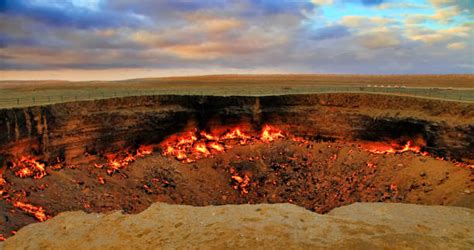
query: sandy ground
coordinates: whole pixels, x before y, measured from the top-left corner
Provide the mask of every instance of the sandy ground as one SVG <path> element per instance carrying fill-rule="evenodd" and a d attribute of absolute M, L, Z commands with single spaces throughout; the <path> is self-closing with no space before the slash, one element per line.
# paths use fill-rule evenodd
<path fill-rule="evenodd" d="M 311 248 L 382 249 L 474 249 L 474 210 L 466 208 L 401 204 L 365 203 L 358 203 L 335 209 L 326 215 L 320 215 L 290 204 L 231 205 L 221 206 L 196 207 L 158 203 L 137 215 L 125 215 L 119 212 L 106 215 L 102 214 L 87 214 L 83 212 L 72 212 L 64 213 L 44 223 L 34 224 L 21 229 L 16 235 L 0 245 L 0 249 L 187 249 L 306 249 Z"/>

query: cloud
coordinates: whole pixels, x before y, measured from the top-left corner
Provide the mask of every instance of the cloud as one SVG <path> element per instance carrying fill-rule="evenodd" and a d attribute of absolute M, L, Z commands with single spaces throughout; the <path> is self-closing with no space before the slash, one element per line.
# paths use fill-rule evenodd
<path fill-rule="evenodd" d="M 358 3 L 359 3 L 366 6 L 376 6 L 381 4 L 385 2 L 385 0 L 343 0 L 343 2 Z"/>
<path fill-rule="evenodd" d="M 24 16 L 39 22 L 46 23 L 53 26 L 71 26 L 79 28 L 95 28 L 110 27 L 129 26 L 138 27 L 146 21 L 144 17 L 130 13 L 123 13 L 105 10 L 106 11 L 98 11 L 91 9 L 78 7 L 67 1 L 59 2 L 62 4 L 47 4 L 35 3 L 35 1 L 15 0 L 4 0 L 3 4 L 0 7 L 0 13 L 4 13 L 15 16 Z"/>
<path fill-rule="evenodd" d="M 406 20 L 405 18 L 405 23 L 408 25 L 414 25 L 421 24 L 431 19 L 429 15 L 419 14 L 410 14 L 412 15 L 407 15 Z"/>
<path fill-rule="evenodd" d="M 458 9 L 459 12 L 463 12 L 467 13 L 471 16 L 474 15 L 474 1 L 470 0 L 431 0 L 429 1 L 435 8 L 439 9 L 444 8 L 454 8 Z"/>
<path fill-rule="evenodd" d="M 341 20 L 342 24 L 349 27 L 366 29 L 372 27 L 388 26 L 396 23 L 395 19 L 377 16 L 370 17 L 362 16 L 344 16 Z"/>
<path fill-rule="evenodd" d="M 472 24 L 468 24 L 467 2 L 446 0 L 435 3 L 439 7 L 429 4 L 418 5 L 393 1 L 329 0 L 286 1 L 256 0 L 229 1 L 215 0 L 197 1 L 133 0 L 93 0 L 93 4 L 74 5 L 76 0 L 55 1 L 51 0 L 7 0 L 0 10 L 1 33 L 0 38 L 0 72 L 7 70 L 44 70 L 53 72 L 59 69 L 100 69 L 118 72 L 120 68 L 135 69 L 147 68 L 158 70 L 152 72 L 184 72 L 188 69 L 201 69 L 205 72 L 210 69 L 218 69 L 242 72 L 270 68 L 276 72 L 381 73 L 394 73 L 465 72 L 467 67 L 458 66 L 472 64 Z M 427 8 L 432 14 L 403 14 L 401 7 L 420 9 Z M 329 14 L 344 11 L 343 16 L 339 21 Z"/>
<path fill-rule="evenodd" d="M 319 6 L 320 5 L 330 5 L 334 3 L 334 1 L 332 0 L 311 0 L 311 4 L 312 3 Z"/>
<path fill-rule="evenodd" d="M 441 6 L 445 5 L 452 4 L 456 1 L 452 0 L 429 0 L 430 3 L 435 6 Z"/>
<path fill-rule="evenodd" d="M 427 9 L 428 7 L 429 6 L 425 4 L 421 4 L 406 2 L 385 2 L 381 4 L 380 3 L 377 7 L 376 5 L 376 9 L 382 10 L 393 9 Z"/>
<path fill-rule="evenodd" d="M 157 18 L 164 18 L 171 17 L 185 13 L 189 13 L 203 11 L 207 11 L 212 12 L 216 11 L 220 12 L 224 15 L 237 15 L 243 17 L 259 17 L 286 14 L 304 17 L 303 13 L 308 13 L 313 11 L 315 7 L 311 2 L 307 1 L 282 0 L 278 1 L 270 0 L 252 0 L 230 1 L 215 0 L 197 1 L 179 1 L 157 0 L 142 0 L 138 3 L 132 0 L 116 0 L 107 2 L 107 6 L 112 9 L 119 11 L 131 11 L 135 13 Z"/>
<path fill-rule="evenodd" d="M 448 23 L 452 22 L 454 17 L 458 16 L 460 12 L 459 8 L 456 6 L 450 6 L 452 7 L 440 8 L 442 9 L 437 9 L 435 14 L 431 16 L 432 19 L 442 23 Z"/>
<path fill-rule="evenodd" d="M 462 26 L 457 26 L 450 28 L 436 30 L 432 29 L 416 27 L 409 28 L 406 33 L 408 38 L 415 41 L 419 41 L 430 44 L 451 41 L 455 39 L 462 39 L 462 38 L 466 39 L 472 36 L 472 27 L 465 25 L 460 25 Z"/>
<path fill-rule="evenodd" d="M 187 4 L 179 3 L 174 11 L 167 10 L 168 14 L 165 18 L 158 16 L 148 16 L 156 25 L 143 25 L 139 28 L 131 27 L 126 25 L 117 27 L 108 25 L 98 24 L 87 29 L 74 26 L 70 27 L 53 25 L 46 22 L 37 22 L 30 17 L 19 15 L 13 15 L 17 20 L 8 24 L 14 34 L 14 30 L 26 30 L 29 38 L 34 42 L 47 39 L 47 44 L 41 44 L 23 47 L 18 38 L 14 39 L 9 36 L 0 38 L 9 48 L 3 52 L 9 56 L 8 67 L 14 67 L 24 63 L 26 68 L 83 67 L 116 67 L 120 66 L 139 67 L 145 65 L 164 67 L 167 62 L 183 66 L 196 61 L 206 61 L 215 60 L 214 64 L 227 63 L 225 57 L 233 57 L 232 61 L 245 56 L 253 56 L 257 54 L 268 55 L 275 54 L 273 50 L 278 46 L 282 47 L 289 42 L 289 37 L 298 30 L 300 22 L 304 17 L 294 9 L 286 13 L 284 8 L 277 10 L 268 7 L 269 2 L 247 2 L 247 4 L 264 5 L 269 15 L 257 15 L 249 17 L 247 11 L 238 8 L 234 10 L 209 8 L 193 3 Z M 168 2 L 163 5 L 169 9 L 175 6 Z M 127 1 L 114 1 L 115 4 L 127 4 Z M 90 58 L 94 58 L 94 63 L 87 64 Z M 288 3 L 294 7 L 298 5 Z M 44 30 L 36 33 L 35 30 Z M 137 11 L 141 9 L 136 5 Z"/>
<path fill-rule="evenodd" d="M 358 39 L 361 45 L 369 49 L 374 49 L 391 48 L 399 46 L 401 43 L 399 38 L 393 33 L 386 31 L 388 32 L 374 32 L 361 35 Z"/>
<path fill-rule="evenodd" d="M 251 9 L 259 11 L 256 13 L 267 15 L 286 13 L 298 14 L 302 14 L 304 12 L 310 12 L 314 10 L 314 5 L 309 2 L 302 1 L 286 0 L 275 1 L 273 0 L 250 0 Z"/>
<path fill-rule="evenodd" d="M 459 18 L 460 19 L 464 18 L 462 14 L 467 12 L 457 1 L 451 0 L 432 0 L 431 3 L 432 4 L 431 8 L 434 12 L 434 14 L 408 14 L 406 20 L 406 24 L 422 24 L 426 22 L 436 22 L 443 25 L 448 25 L 459 22 Z"/>
<path fill-rule="evenodd" d="M 196 12 L 185 16 L 188 22 L 189 21 L 191 25 L 199 26 L 199 29 L 205 30 L 206 32 L 213 33 L 222 33 L 241 28 L 244 24 L 244 21 L 236 18 L 235 17 L 231 18 L 222 17 L 211 15 L 207 13 Z"/>
<path fill-rule="evenodd" d="M 334 25 L 332 26 L 328 26 L 317 29 L 310 32 L 310 38 L 314 40 L 318 40 L 335 39 L 343 37 L 350 35 L 350 33 L 347 27 L 342 25 Z"/>
<path fill-rule="evenodd" d="M 175 45 L 164 48 L 164 51 L 170 52 L 172 54 L 184 59 L 202 59 L 206 60 L 211 59 L 217 59 L 220 57 L 230 56 L 235 55 L 240 56 L 243 54 L 258 53 L 258 52 L 266 49 L 273 44 L 273 43 L 268 40 L 262 40 L 260 43 L 254 44 L 255 40 L 242 40 L 238 41 L 233 45 L 228 43 L 214 42 L 210 41 L 206 42 L 193 44 L 189 44 Z"/>
<path fill-rule="evenodd" d="M 465 48 L 466 48 L 466 43 L 460 42 L 454 42 L 456 43 L 451 43 L 447 45 L 447 48 L 453 50 L 461 50 Z"/>

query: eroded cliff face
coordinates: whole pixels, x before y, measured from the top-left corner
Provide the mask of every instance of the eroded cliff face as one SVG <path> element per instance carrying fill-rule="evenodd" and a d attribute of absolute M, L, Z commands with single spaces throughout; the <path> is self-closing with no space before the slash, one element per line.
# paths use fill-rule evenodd
<path fill-rule="evenodd" d="M 390 140 L 405 137 L 422 137 L 426 142 L 426 150 L 435 153 L 465 160 L 474 160 L 474 104 L 450 102 L 406 97 L 363 94 L 314 94 L 255 97 L 183 96 L 150 96 L 130 97 L 91 101 L 65 103 L 43 106 L 0 110 L 0 153 L 5 159 L 26 154 L 40 155 L 44 160 L 59 158 L 73 164 L 79 163 L 89 160 L 83 155 L 93 155 L 98 153 L 111 152 L 120 148 L 138 146 L 136 145 L 158 143 L 167 136 L 187 129 L 244 124 L 248 124 L 258 129 L 264 124 L 269 123 L 286 130 L 296 135 L 317 138 L 353 140 Z"/>

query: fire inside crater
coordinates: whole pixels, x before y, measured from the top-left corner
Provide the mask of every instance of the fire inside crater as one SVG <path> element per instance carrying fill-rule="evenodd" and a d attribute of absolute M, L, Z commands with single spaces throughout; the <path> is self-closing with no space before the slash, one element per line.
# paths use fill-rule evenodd
<path fill-rule="evenodd" d="M 45 221 L 60 212 L 80 209 L 91 212 L 103 212 L 119 209 L 133 213 L 142 211 L 155 201 L 198 206 L 251 203 L 271 203 L 290 202 L 320 213 L 328 212 L 333 208 L 355 202 L 406 202 L 426 204 L 460 204 L 465 201 L 463 195 L 453 196 L 454 191 L 470 190 L 473 166 L 468 164 L 433 155 L 424 150 L 426 143 L 420 138 L 375 142 L 326 141 L 296 136 L 276 126 L 265 125 L 259 130 L 253 130 L 248 126 L 221 127 L 202 130 L 194 129 L 173 134 L 157 144 L 143 145 L 113 153 L 98 154 L 99 160 L 87 164 L 69 165 L 58 158 L 49 164 L 33 156 L 25 156 L 9 161 L 0 178 L 0 192 L 3 204 L 7 207 L 6 216 L 10 222 L 1 230 L 2 237 L 12 235 L 18 228 L 35 221 Z"/>

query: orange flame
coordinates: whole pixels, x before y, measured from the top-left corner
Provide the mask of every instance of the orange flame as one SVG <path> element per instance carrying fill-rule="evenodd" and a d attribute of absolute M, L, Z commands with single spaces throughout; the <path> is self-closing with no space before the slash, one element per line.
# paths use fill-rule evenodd
<path fill-rule="evenodd" d="M 43 208 L 39 206 L 35 206 L 31 204 L 24 203 L 17 201 L 13 203 L 14 206 L 20 209 L 36 218 L 38 221 L 42 222 L 50 218 L 46 213 L 44 209 L 45 208 Z"/>
<path fill-rule="evenodd" d="M 140 149 L 137 149 L 137 157 L 145 157 L 143 156 L 149 155 L 153 153 L 153 147 L 148 145 L 143 145 L 138 148 Z"/>
<path fill-rule="evenodd" d="M 224 152 L 226 149 L 230 148 L 232 144 L 235 144 L 235 141 L 243 145 L 249 142 L 261 140 L 266 142 L 273 141 L 280 138 L 284 138 L 285 136 L 283 131 L 272 126 L 266 125 L 263 129 L 260 134 L 256 136 L 252 136 L 242 131 L 242 128 L 236 127 L 220 135 L 210 134 L 204 131 L 200 131 L 194 130 L 174 135 L 169 137 L 161 143 L 163 149 L 162 154 L 166 156 L 174 156 L 177 160 L 188 163 L 204 157 L 210 157 L 214 153 Z M 228 140 L 234 141 L 231 143 L 227 143 Z"/>
<path fill-rule="evenodd" d="M 176 151 L 176 158 L 179 160 L 185 160 L 187 157 L 185 153 L 186 152 L 181 151 L 183 150 L 180 150 Z"/>
<path fill-rule="evenodd" d="M 45 170 L 45 164 L 43 163 L 38 162 L 36 158 L 32 156 L 23 156 L 17 161 L 19 162 L 13 162 L 13 166 L 10 168 L 13 170 L 15 175 L 22 178 L 32 177 L 35 179 L 40 179 L 47 175 L 46 171 Z"/>
<path fill-rule="evenodd" d="M 3 178 L 0 174 L 0 197 L 4 198 L 6 197 L 3 197 L 3 194 L 7 192 L 6 188 L 7 182 L 4 178 L 3 180 Z"/>
<path fill-rule="evenodd" d="M 130 164 L 135 161 L 139 158 L 143 158 L 147 155 L 152 154 L 153 150 L 153 146 L 148 146 L 142 145 L 136 150 L 134 154 L 127 151 L 120 152 L 116 154 L 107 154 L 106 157 L 108 159 L 106 163 L 102 164 L 94 163 L 95 168 L 102 168 L 106 167 L 107 174 L 112 175 L 122 169 L 126 167 Z"/>
<path fill-rule="evenodd" d="M 236 128 L 231 131 L 227 133 L 223 136 L 223 139 L 237 139 L 241 140 L 241 143 L 245 143 L 246 141 L 247 140 L 251 138 L 251 137 L 242 132 L 240 128 Z"/>
<path fill-rule="evenodd" d="M 418 154 L 425 155 L 429 155 L 428 152 L 424 152 L 420 146 L 415 145 L 414 146 L 412 141 L 407 141 L 405 145 L 400 145 L 396 143 L 387 144 L 377 143 L 372 143 L 364 145 L 363 146 L 365 149 L 372 153 L 381 154 L 389 154 L 402 153 L 410 151 Z"/>
<path fill-rule="evenodd" d="M 203 143 L 197 143 L 195 146 L 195 150 L 200 153 L 206 156 L 210 155 L 210 153 L 205 144 Z"/>
<path fill-rule="evenodd" d="M 224 146 L 223 146 L 216 142 L 210 142 L 208 145 L 210 148 L 215 150 L 219 152 L 223 152 L 224 150 Z"/>
<path fill-rule="evenodd" d="M 266 125 L 263 130 L 261 134 L 261 140 L 266 142 L 270 142 L 280 138 L 284 138 L 283 131 L 273 127 Z"/>
<path fill-rule="evenodd" d="M 219 140 L 219 137 L 214 136 L 203 131 L 200 134 L 200 135 L 208 140 L 215 141 Z"/>

